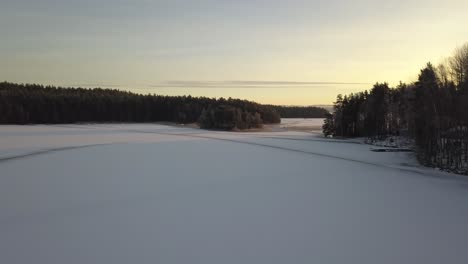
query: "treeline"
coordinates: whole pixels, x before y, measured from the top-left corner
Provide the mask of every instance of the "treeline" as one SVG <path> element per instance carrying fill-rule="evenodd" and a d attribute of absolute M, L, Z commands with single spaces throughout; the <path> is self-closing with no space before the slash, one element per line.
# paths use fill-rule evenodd
<path fill-rule="evenodd" d="M 203 110 L 200 117 L 198 122 L 201 128 L 214 128 L 226 130 L 241 129 L 258 128 L 262 127 L 262 120 L 261 115 L 257 112 L 253 113 L 253 112 L 244 111 L 239 108 L 227 105 L 219 105 L 215 106 L 212 105 L 207 108 Z"/>
<path fill-rule="evenodd" d="M 407 84 L 400 83 L 397 87 L 390 88 L 387 83 L 377 83 L 371 90 L 343 96 L 338 94 L 333 113 L 327 116 L 323 129 L 325 135 L 349 137 L 361 137 L 382 138 L 390 135 L 403 136 L 414 139 L 418 157 L 423 164 L 458 172 L 468 174 L 468 43 L 455 51 L 452 57 L 436 67 L 429 63 L 420 72 L 418 79 L 415 83 Z"/>
<path fill-rule="evenodd" d="M 280 115 L 271 107 L 244 100 L 232 99 L 216 99 L 201 97 L 179 96 L 143 95 L 124 91 L 105 89 L 65 88 L 32 84 L 18 84 L 3 82 L 0 86 L 0 124 L 32 124 L 92 122 L 153 122 L 164 121 L 182 123 L 191 123 L 200 121 L 203 128 L 224 129 L 260 127 L 265 123 L 280 123 Z"/>
<path fill-rule="evenodd" d="M 329 112 L 325 109 L 320 107 L 308 106 L 285 106 L 267 105 L 273 108 L 282 118 L 325 118 L 328 113 Z"/>

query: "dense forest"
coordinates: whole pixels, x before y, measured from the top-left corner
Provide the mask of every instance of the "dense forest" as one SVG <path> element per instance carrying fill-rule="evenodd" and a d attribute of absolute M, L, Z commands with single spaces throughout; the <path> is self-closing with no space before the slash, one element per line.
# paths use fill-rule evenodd
<path fill-rule="evenodd" d="M 392 88 L 386 83 L 377 83 L 371 90 L 343 96 L 338 94 L 332 114 L 328 114 L 323 127 L 325 135 L 348 137 L 366 137 L 380 139 L 390 136 L 403 136 L 414 140 L 418 157 L 423 164 L 461 173 L 468 174 L 468 43 L 456 49 L 453 55 L 437 66 L 429 63 L 421 70 L 417 81 L 410 84 L 401 83 L 396 87 Z"/>
<path fill-rule="evenodd" d="M 231 129 L 235 128 L 242 129 L 260 127 L 265 123 L 280 123 L 280 115 L 271 107 L 244 100 L 232 99 L 214 99 L 202 97 L 180 96 L 144 95 L 123 91 L 106 89 L 64 88 L 31 84 L 18 84 L 3 82 L 0 86 L 0 124 L 64 123 L 87 122 L 150 122 L 165 121 L 181 123 L 187 123 L 200 122 L 201 127 L 217 129 Z"/>
<path fill-rule="evenodd" d="M 329 112 L 325 109 L 320 107 L 310 106 L 284 106 L 270 105 L 266 105 L 272 108 L 283 118 L 325 118 L 328 113 Z"/>

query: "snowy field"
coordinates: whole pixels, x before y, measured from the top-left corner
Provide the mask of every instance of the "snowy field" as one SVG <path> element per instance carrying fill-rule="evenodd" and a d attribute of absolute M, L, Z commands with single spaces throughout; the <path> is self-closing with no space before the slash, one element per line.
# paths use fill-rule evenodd
<path fill-rule="evenodd" d="M 410 153 L 388 152 L 377 153 L 370 151 L 371 147 L 358 141 L 325 139 L 304 129 L 316 121 L 285 120 L 278 132 L 217 132 L 150 124 L 133 124 L 0 126 L 0 263 L 68 264 L 189 263 L 211 264 L 340 263 L 370 264 L 381 263 L 395 264 L 468 263 L 468 182 L 466 178 L 418 166 Z"/>

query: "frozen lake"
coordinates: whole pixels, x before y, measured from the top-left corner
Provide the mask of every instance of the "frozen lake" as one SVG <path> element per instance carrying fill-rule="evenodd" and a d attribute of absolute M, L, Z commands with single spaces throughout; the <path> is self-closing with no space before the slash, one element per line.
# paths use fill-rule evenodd
<path fill-rule="evenodd" d="M 136 263 L 233 263 L 271 264 L 278 263 L 390 263 L 468 263 L 468 182 L 466 178 L 418 166 L 411 153 L 386 152 L 378 153 L 370 151 L 371 146 L 352 140 L 323 139 L 318 133 L 321 124 L 319 120 L 285 120 L 276 132 L 218 132 L 150 124 L 132 124 L 0 126 L 0 263 L 99 263 L 103 264 Z"/>

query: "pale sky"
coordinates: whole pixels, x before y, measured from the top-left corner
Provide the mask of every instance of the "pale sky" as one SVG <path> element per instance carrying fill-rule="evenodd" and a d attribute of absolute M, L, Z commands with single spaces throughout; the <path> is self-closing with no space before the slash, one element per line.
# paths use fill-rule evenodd
<path fill-rule="evenodd" d="M 395 84 L 399 81 L 412 81 L 427 61 L 437 62 L 450 55 L 454 48 L 468 41 L 468 0 L 378 0 L 332 1 L 218 0 L 196 1 L 168 0 L 0 0 L 0 81 L 75 86 L 118 88 L 141 93 L 241 98 L 265 103 L 296 105 L 331 104 L 338 93 L 347 93 L 368 89 L 377 81 Z"/>

